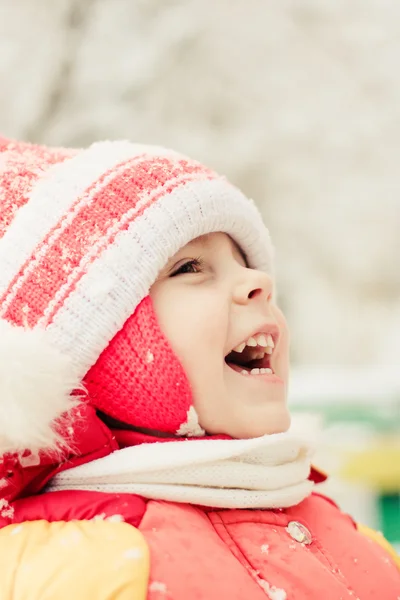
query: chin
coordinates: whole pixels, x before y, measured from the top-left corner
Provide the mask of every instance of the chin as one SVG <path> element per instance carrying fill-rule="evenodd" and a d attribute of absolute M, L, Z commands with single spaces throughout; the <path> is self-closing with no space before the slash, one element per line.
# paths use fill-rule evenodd
<path fill-rule="evenodd" d="M 248 439 L 287 432 L 290 428 L 291 420 L 289 412 L 286 411 L 281 414 L 272 416 L 270 415 L 263 420 L 259 416 L 252 422 L 245 424 L 241 424 L 237 427 L 230 427 L 224 433 L 235 439 Z"/>

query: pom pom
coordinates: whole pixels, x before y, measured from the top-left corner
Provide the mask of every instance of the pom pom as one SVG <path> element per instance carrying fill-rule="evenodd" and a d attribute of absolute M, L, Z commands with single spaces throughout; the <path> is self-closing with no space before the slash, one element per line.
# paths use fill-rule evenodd
<path fill-rule="evenodd" d="M 0 319 L 0 456 L 5 453 L 21 452 L 28 449 L 33 453 L 43 450 L 60 450 L 65 443 L 60 433 L 60 419 L 78 403 L 70 396 L 73 390 L 82 388 L 81 383 L 76 374 L 70 358 L 63 355 L 48 342 L 45 330 L 31 330 L 18 327 Z"/>

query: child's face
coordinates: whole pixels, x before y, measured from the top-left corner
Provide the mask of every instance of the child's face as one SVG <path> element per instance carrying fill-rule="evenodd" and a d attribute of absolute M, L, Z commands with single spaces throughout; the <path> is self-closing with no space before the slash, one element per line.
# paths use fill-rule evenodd
<path fill-rule="evenodd" d="M 193 390 L 193 401 L 201 425 L 208 434 L 227 434 L 235 438 L 247 438 L 286 431 L 291 423 L 286 403 L 289 355 L 288 327 L 283 314 L 272 301 L 272 280 L 267 274 L 248 268 L 240 250 L 226 234 L 215 233 L 195 239 L 185 246 L 170 260 L 151 289 L 150 293 L 160 325 L 184 368 Z M 225 359 L 235 347 L 256 334 L 271 332 L 275 343 L 273 353 L 251 365 L 270 365 L 274 374 L 250 374 L 244 367 L 234 366 Z M 242 364 L 253 357 L 255 352 L 264 352 L 258 347 L 234 354 L 234 361 Z"/>

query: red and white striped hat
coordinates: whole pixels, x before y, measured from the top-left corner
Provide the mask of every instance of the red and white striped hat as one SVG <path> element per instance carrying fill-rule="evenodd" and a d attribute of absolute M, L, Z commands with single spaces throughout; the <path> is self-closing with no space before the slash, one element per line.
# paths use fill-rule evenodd
<path fill-rule="evenodd" d="M 251 266 L 272 272 L 272 250 L 268 232 L 254 204 L 224 179 L 200 164 L 169 150 L 122 141 L 97 143 L 85 150 L 50 149 L 0 138 L 0 452 L 50 446 L 54 441 L 54 421 L 71 406 L 71 391 L 83 382 L 88 391 L 88 399 L 97 409 L 134 426 L 183 435 L 201 435 L 192 404 L 190 387 L 181 366 L 158 327 L 149 296 L 149 289 L 168 259 L 187 243 L 200 235 L 220 231 L 229 234 L 243 249 Z"/>

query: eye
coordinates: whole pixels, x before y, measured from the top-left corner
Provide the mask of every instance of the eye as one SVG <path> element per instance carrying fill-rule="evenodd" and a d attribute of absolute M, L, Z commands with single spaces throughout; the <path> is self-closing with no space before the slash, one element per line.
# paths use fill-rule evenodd
<path fill-rule="evenodd" d="M 204 266 L 204 262 L 200 258 L 192 259 L 184 263 L 175 270 L 169 277 L 174 277 L 178 275 L 185 274 L 198 273 L 202 272 Z"/>

